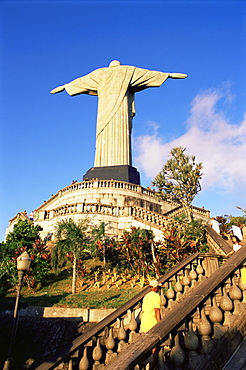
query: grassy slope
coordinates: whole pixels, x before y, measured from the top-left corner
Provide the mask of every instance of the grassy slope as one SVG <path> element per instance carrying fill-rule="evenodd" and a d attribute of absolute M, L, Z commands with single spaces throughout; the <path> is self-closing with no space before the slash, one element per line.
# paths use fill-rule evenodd
<path fill-rule="evenodd" d="M 142 290 L 141 284 L 136 282 L 133 287 L 133 282 L 128 280 L 128 281 L 117 286 L 117 282 L 109 285 L 105 284 L 98 288 L 94 286 L 93 280 L 87 280 L 82 282 L 78 281 L 77 284 L 77 294 L 71 294 L 72 279 L 71 276 L 64 276 L 59 280 L 47 283 L 47 285 L 40 290 L 36 292 L 23 286 L 21 293 L 21 302 L 27 302 L 28 306 L 55 307 L 92 308 L 117 308 L 119 307 L 130 299 L 140 291 Z M 16 293 L 14 289 L 1 299 L 2 305 L 5 302 L 15 302 Z"/>

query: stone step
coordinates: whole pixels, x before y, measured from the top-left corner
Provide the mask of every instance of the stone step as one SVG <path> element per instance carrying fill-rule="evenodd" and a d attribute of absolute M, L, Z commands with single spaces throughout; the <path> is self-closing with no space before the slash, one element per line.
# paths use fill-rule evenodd
<path fill-rule="evenodd" d="M 223 368 L 222 370 L 239 370 L 246 369 L 246 336 L 244 339 L 236 350 L 230 358 L 229 360 Z"/>

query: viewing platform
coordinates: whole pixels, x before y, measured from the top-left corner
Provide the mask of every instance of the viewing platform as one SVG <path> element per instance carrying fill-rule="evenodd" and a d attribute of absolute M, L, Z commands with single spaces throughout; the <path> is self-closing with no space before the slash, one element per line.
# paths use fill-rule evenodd
<path fill-rule="evenodd" d="M 156 239 L 162 238 L 163 229 L 170 221 L 174 216 L 178 216 L 185 213 L 184 209 L 178 204 L 157 199 L 156 192 L 149 188 L 145 188 L 139 185 L 111 179 L 113 180 L 94 180 L 78 182 L 72 184 L 60 190 L 35 210 L 34 224 L 40 225 L 43 229 L 40 233 L 43 240 L 52 240 L 58 221 L 70 218 L 77 222 L 88 217 L 91 221 L 91 227 L 98 226 L 103 222 L 105 223 L 105 234 L 109 237 L 117 238 L 121 235 L 123 230 L 128 229 L 132 226 L 144 228 L 153 230 Z M 200 219 L 205 223 L 209 224 L 210 218 L 210 212 L 202 208 L 193 207 L 194 218 Z M 18 221 L 18 217 L 28 217 L 23 215 L 19 214 L 9 221 L 9 225 L 6 231 L 6 235 L 13 230 L 14 224 Z"/>

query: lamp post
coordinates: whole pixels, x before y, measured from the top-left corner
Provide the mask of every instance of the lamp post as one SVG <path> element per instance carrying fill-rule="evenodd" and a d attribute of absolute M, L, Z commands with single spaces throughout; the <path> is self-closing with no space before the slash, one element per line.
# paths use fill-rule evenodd
<path fill-rule="evenodd" d="M 17 259 L 18 280 L 17 291 L 16 299 L 13 318 L 12 332 L 11 333 L 10 342 L 9 346 L 7 359 L 6 359 L 4 364 L 3 369 L 4 370 L 12 369 L 12 363 L 13 361 L 12 356 L 12 352 L 16 334 L 17 324 L 18 313 L 18 309 L 20 294 L 21 287 L 24 275 L 28 271 L 30 266 L 31 260 L 27 252 L 23 252 Z"/>

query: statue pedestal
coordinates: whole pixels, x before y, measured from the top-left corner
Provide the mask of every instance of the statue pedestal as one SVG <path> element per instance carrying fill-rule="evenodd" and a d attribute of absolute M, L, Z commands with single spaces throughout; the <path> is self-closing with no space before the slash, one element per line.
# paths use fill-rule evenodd
<path fill-rule="evenodd" d="M 136 168 L 133 167 L 128 165 L 117 165 L 119 166 L 114 166 L 94 167 L 90 168 L 83 177 L 83 181 L 87 180 L 96 179 L 96 178 L 100 180 L 111 180 L 111 179 L 128 182 L 134 184 L 140 185 L 140 175 Z"/>

